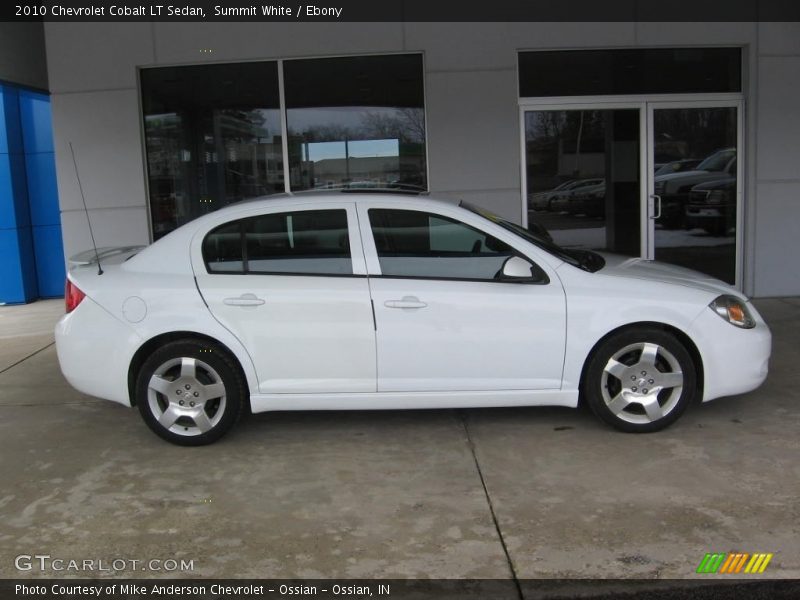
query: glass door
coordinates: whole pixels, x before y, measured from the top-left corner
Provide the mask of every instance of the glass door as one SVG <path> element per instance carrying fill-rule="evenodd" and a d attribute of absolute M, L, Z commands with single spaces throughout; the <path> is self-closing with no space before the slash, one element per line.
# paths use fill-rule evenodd
<path fill-rule="evenodd" d="M 611 104 L 599 99 L 595 103 L 538 104 L 521 107 L 525 223 L 530 230 L 546 230 L 555 242 L 567 248 L 583 248 L 661 261 L 693 269 L 735 285 L 740 285 L 741 163 L 738 156 L 742 145 L 742 103 L 736 99 L 706 100 L 683 99 L 679 101 L 641 99 Z"/>
<path fill-rule="evenodd" d="M 565 247 L 598 250 L 639 257 L 642 251 L 642 165 L 643 103 L 632 103 L 610 107 L 554 106 L 522 111 L 524 168 L 523 169 L 526 223 L 531 230 L 546 230 L 556 243 Z"/>
<path fill-rule="evenodd" d="M 739 226 L 740 182 L 739 154 L 741 129 L 741 106 L 739 102 L 723 103 L 692 102 L 680 103 L 648 103 L 648 158 L 649 196 L 647 204 L 648 257 L 700 271 L 732 284 L 737 284 L 737 246 Z"/>

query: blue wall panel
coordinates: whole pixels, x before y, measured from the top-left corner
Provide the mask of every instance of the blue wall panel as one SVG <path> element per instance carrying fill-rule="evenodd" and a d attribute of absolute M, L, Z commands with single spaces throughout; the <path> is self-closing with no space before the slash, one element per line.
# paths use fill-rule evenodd
<path fill-rule="evenodd" d="M 27 186 L 25 164 L 25 156 L 21 154 L 0 154 L 0 194 L 3 198 L 0 202 L 3 206 L 0 210 L 0 228 L 28 227 L 31 223 L 27 197 Z"/>
<path fill-rule="evenodd" d="M 30 227 L 18 229 L 6 229 L 0 230 L 0 275 L 0 303 L 23 303 L 32 301 L 38 297 L 38 292 L 34 260 L 33 243 Z"/>
<path fill-rule="evenodd" d="M 50 225 L 60 225 L 60 212 L 58 204 L 58 197 L 54 153 L 25 154 L 25 161 L 27 176 L 27 187 L 29 203 L 30 222 L 33 226 Z"/>
<path fill-rule="evenodd" d="M 8 154 L 7 129 L 5 119 L 5 92 L 3 86 L 0 84 L 0 154 Z"/>
<path fill-rule="evenodd" d="M 11 303 L 28 302 L 40 297 L 62 297 L 65 272 L 56 179 L 49 97 L 44 94 L 17 89 L 11 86 L 0 86 L 0 302 Z"/>
<path fill-rule="evenodd" d="M 66 275 L 63 257 L 63 243 L 60 223 L 55 225 L 33 227 L 33 242 L 35 253 L 38 291 L 40 296 L 44 298 L 60 297 L 64 296 L 64 288 Z"/>
<path fill-rule="evenodd" d="M 23 90 L 19 92 L 20 104 L 20 115 L 25 153 L 54 153 L 51 112 L 49 96 L 31 91 Z"/>
<path fill-rule="evenodd" d="M 16 204 L 14 200 L 14 189 L 11 168 L 11 163 L 10 156 L 6 153 L 0 153 L 0 229 L 12 229 L 16 228 L 16 214 L 17 216 Z"/>
<path fill-rule="evenodd" d="M 19 107 L 19 93 L 15 88 L 8 86 L 0 86 L 4 97 L 2 117 L 4 121 L 5 134 L 5 141 L 3 145 L 3 152 L 13 154 L 24 154 L 22 130 Z"/>

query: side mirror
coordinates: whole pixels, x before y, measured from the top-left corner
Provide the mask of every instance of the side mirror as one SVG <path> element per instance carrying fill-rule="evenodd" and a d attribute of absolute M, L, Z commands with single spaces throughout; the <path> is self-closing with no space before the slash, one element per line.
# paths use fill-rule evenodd
<path fill-rule="evenodd" d="M 514 279 L 524 279 L 531 280 L 533 277 L 533 265 L 528 261 L 518 256 L 511 256 L 504 263 L 501 272 L 503 278 Z"/>

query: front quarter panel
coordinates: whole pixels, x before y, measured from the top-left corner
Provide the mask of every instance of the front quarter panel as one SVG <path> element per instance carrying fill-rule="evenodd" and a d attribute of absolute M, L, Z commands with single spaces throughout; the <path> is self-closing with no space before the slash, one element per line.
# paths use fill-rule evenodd
<path fill-rule="evenodd" d="M 712 312 L 706 306 L 716 297 L 708 292 L 689 287 L 659 282 L 604 276 L 602 272 L 588 273 L 566 264 L 557 270 L 567 293 L 567 341 L 563 389 L 579 389 L 584 366 L 593 349 L 599 341 L 611 332 L 630 325 L 648 323 L 657 323 L 670 326 L 684 333 L 691 339 L 696 339 L 694 322 L 702 311 Z"/>

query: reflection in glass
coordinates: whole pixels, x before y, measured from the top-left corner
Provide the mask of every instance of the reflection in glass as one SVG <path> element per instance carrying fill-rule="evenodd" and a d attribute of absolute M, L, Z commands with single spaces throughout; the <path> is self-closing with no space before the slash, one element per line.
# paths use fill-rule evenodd
<path fill-rule="evenodd" d="M 608 110 L 529 111 L 525 113 L 526 157 L 529 222 L 544 226 L 557 244 L 566 247 L 608 251 L 635 256 L 640 252 L 639 109 Z"/>
<path fill-rule="evenodd" d="M 654 111 L 654 153 L 656 165 L 667 165 L 682 161 L 695 163 L 693 168 L 663 172 L 663 167 L 655 172 L 654 191 L 661 199 L 661 215 L 655 222 L 655 258 L 701 271 L 730 283 L 735 283 L 736 226 L 737 214 L 737 109 L 733 107 L 705 108 L 658 109 Z"/>
<path fill-rule="evenodd" d="M 142 96 L 153 236 L 157 239 L 188 221 L 233 202 L 284 190 L 281 133 L 276 62 L 146 69 L 141 72 Z"/>
<path fill-rule="evenodd" d="M 425 125 L 421 55 L 387 55 L 286 61 L 284 65 L 291 190 L 338 187 L 427 189 L 425 145 Z"/>

